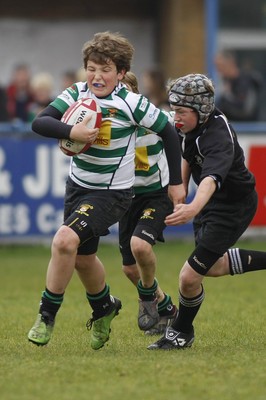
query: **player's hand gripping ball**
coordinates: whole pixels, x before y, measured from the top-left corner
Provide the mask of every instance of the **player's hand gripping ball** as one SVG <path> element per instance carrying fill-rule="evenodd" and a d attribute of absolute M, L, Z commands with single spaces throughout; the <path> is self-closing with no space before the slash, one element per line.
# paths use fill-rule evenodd
<path fill-rule="evenodd" d="M 98 105 L 96 101 L 90 98 L 84 98 L 77 101 L 69 107 L 63 116 L 61 121 L 70 125 L 74 125 L 82 122 L 84 118 L 90 115 L 91 117 L 87 125 L 88 128 L 100 128 L 101 123 L 102 119 L 102 115 L 100 106 Z M 67 155 L 70 156 L 76 155 L 84 152 L 89 149 L 92 143 L 85 143 L 74 140 L 70 139 L 59 139 L 59 146 L 62 152 Z"/>

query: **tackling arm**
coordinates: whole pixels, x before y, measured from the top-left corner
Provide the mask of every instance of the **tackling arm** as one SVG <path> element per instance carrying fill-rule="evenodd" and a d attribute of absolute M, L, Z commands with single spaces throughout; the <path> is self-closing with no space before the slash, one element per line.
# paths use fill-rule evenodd
<path fill-rule="evenodd" d="M 176 204 L 174 211 L 171 215 L 167 216 L 165 221 L 166 225 L 175 225 L 184 224 L 188 222 L 196 216 L 203 208 L 208 202 L 212 196 L 216 189 L 216 182 L 212 177 L 208 176 L 202 180 L 198 188 L 195 196 L 191 203 L 187 204 Z"/>

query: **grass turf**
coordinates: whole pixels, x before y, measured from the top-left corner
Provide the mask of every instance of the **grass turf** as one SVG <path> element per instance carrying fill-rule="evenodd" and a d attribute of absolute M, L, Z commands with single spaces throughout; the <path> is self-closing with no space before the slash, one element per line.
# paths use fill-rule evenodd
<path fill-rule="evenodd" d="M 90 332 L 86 330 L 85 324 L 91 313 L 83 288 L 75 274 L 66 292 L 64 302 L 58 315 L 52 339 L 47 346 L 37 347 L 27 341 L 27 334 L 36 317 L 41 293 L 44 287 L 46 268 L 51 253 L 48 247 L 0 247 L 1 264 L 0 269 L 1 297 L 0 364 L 1 368 L 0 383 L 1 398 L 8 400 L 45 400 L 51 398 L 65 400 L 100 400 L 135 399 L 222 400 L 248 400 L 264 400 L 266 393 L 265 371 L 266 367 L 265 332 L 265 270 L 240 276 L 205 279 L 204 284 L 206 295 L 205 300 L 195 322 L 196 339 L 191 349 L 167 352 L 146 350 L 147 346 L 159 337 L 147 337 L 137 328 L 136 319 L 138 308 L 136 288 L 122 275 L 120 254 L 116 245 L 101 244 L 99 255 L 106 267 L 107 281 L 111 287 L 111 292 L 122 300 L 123 307 L 118 317 L 113 320 L 110 340 L 101 350 L 93 351 L 89 345 Z M 178 273 L 185 259 L 193 247 L 192 243 L 179 241 L 155 246 L 158 262 L 157 277 L 163 290 L 170 294 L 176 303 L 177 297 Z M 246 241 L 239 243 L 243 248 L 265 249 L 264 242 Z"/>

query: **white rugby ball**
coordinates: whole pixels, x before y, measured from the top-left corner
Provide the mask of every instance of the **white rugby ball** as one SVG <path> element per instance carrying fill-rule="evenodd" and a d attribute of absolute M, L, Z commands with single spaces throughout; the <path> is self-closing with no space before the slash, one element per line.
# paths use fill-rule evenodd
<path fill-rule="evenodd" d="M 82 98 L 77 101 L 69 107 L 63 116 L 61 121 L 70 125 L 74 125 L 82 122 L 85 117 L 91 115 L 91 118 L 87 125 L 88 128 L 100 128 L 102 117 L 101 108 L 94 99 L 88 98 Z M 90 148 L 91 143 L 85 143 L 80 142 L 70 139 L 59 139 L 59 146 L 62 152 L 67 155 L 70 156 L 76 155 L 84 152 Z"/>

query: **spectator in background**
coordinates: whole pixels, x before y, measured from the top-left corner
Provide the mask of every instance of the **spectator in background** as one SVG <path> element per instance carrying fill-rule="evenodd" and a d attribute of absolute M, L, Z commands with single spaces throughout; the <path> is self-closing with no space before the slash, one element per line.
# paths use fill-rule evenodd
<path fill-rule="evenodd" d="M 235 54 L 229 51 L 222 51 L 216 55 L 214 62 L 219 76 L 220 82 L 217 89 L 217 94 L 216 103 L 218 108 L 224 113 L 230 121 L 258 121 L 260 114 L 260 107 L 263 84 L 263 80 L 259 73 L 239 66 Z"/>
<path fill-rule="evenodd" d="M 9 121 L 9 117 L 7 109 L 7 97 L 5 89 L 2 87 L 0 87 L 0 123 L 3 122 L 7 122 Z"/>
<path fill-rule="evenodd" d="M 31 89 L 33 100 L 28 109 L 28 122 L 32 122 L 35 117 L 45 108 L 47 107 L 54 97 L 53 95 L 54 83 L 52 75 L 46 72 L 40 72 L 34 76 L 31 82 Z"/>
<path fill-rule="evenodd" d="M 62 90 L 67 89 L 65 88 L 71 87 L 73 83 L 77 82 L 77 74 L 75 70 L 68 70 L 64 72 L 63 71 L 62 78 Z M 85 79 L 86 81 L 86 78 Z"/>
<path fill-rule="evenodd" d="M 87 80 L 85 68 L 84 70 L 84 67 L 82 67 L 80 68 L 76 71 L 77 82 L 78 82 L 81 81 L 79 82 L 85 81 Z"/>
<path fill-rule="evenodd" d="M 142 75 L 142 80 L 143 92 L 146 97 L 157 107 L 161 109 L 166 111 L 170 111 L 170 106 L 168 102 L 167 92 L 166 87 L 166 81 L 163 73 L 160 69 L 156 68 L 157 69 L 150 69 L 145 71 Z"/>
<path fill-rule="evenodd" d="M 14 68 L 10 84 L 7 87 L 7 106 L 9 117 L 11 121 L 19 120 L 23 122 L 28 122 L 28 116 L 29 106 L 33 100 L 30 86 L 31 74 L 28 65 L 24 64 L 19 64 Z"/>
<path fill-rule="evenodd" d="M 72 86 L 73 84 L 74 83 L 79 82 L 83 82 L 87 80 L 86 73 L 86 72 L 83 66 L 75 71 L 73 70 L 65 71 L 62 76 L 62 90 L 63 90 Z"/>

